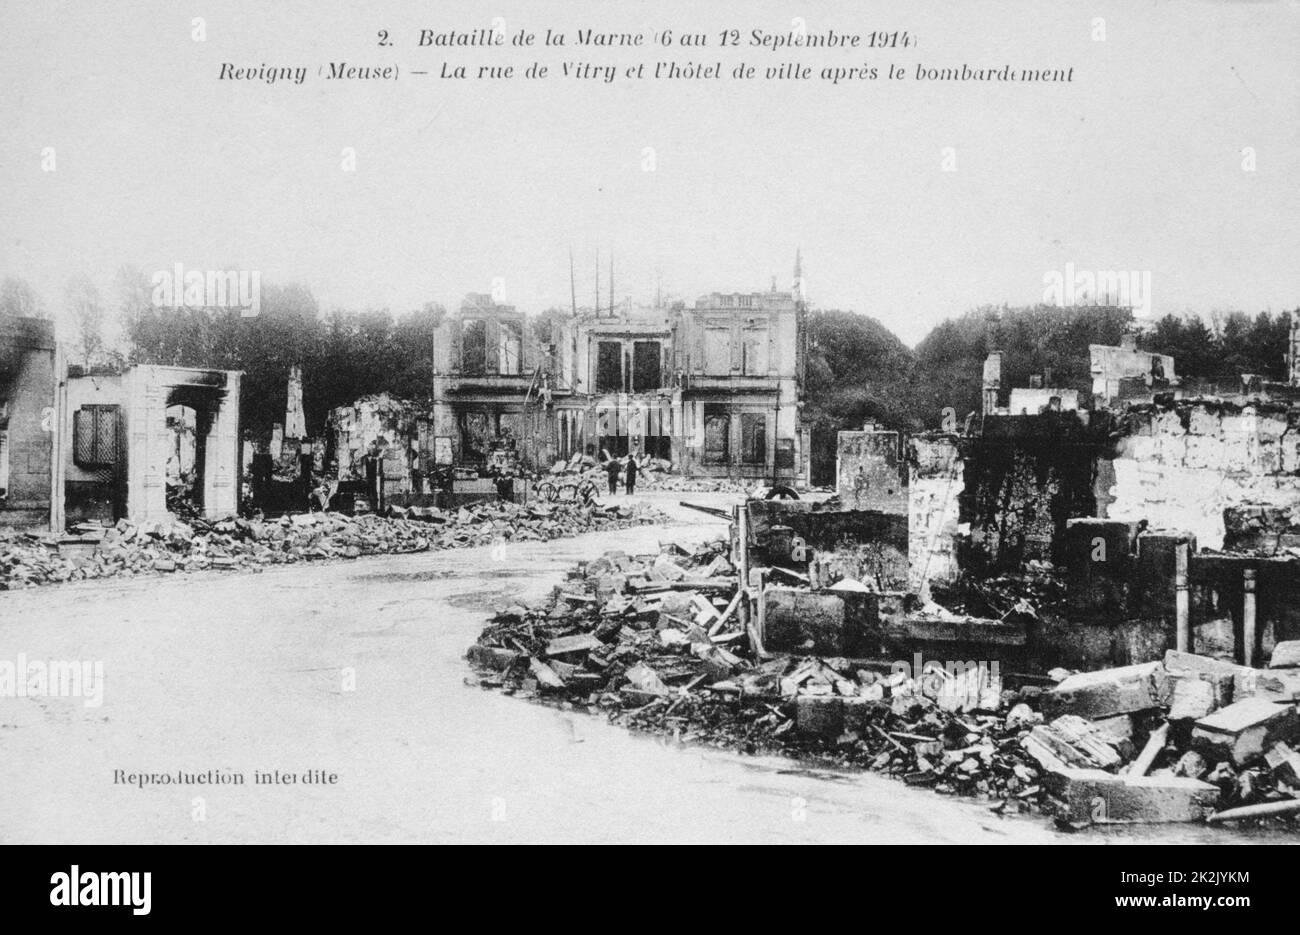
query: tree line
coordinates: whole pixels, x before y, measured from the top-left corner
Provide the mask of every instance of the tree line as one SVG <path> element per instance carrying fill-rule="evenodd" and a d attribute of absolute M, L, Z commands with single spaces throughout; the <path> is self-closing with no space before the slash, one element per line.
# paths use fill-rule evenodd
<path fill-rule="evenodd" d="M 1175 373 L 1185 381 L 1234 386 L 1241 373 L 1253 373 L 1278 382 L 1287 378 L 1287 350 L 1292 312 L 1248 314 L 1240 311 L 1214 313 L 1207 317 L 1169 314 L 1153 323 L 1136 323 L 1129 308 L 1111 307 L 1005 306 L 982 306 L 937 324 L 914 349 L 907 347 L 880 322 L 869 316 L 843 311 L 814 311 L 809 315 L 810 352 L 807 364 L 807 405 L 804 412 L 813 427 L 813 483 L 833 484 L 837 431 L 860 428 L 867 419 L 908 433 L 940 427 L 949 406 L 959 421 L 981 408 L 983 362 L 991 350 L 1002 350 L 1002 387 L 1028 386 L 1032 374 L 1044 375 L 1048 386 L 1077 390 L 1082 400 L 1091 398 L 1090 344 L 1117 345 L 1128 330 L 1137 330 L 1138 348 L 1175 357 Z"/>
<path fill-rule="evenodd" d="M 80 277 L 70 281 L 64 303 L 72 338 L 69 342 L 69 364 L 87 370 L 113 371 L 137 364 L 204 367 L 242 371 L 240 419 L 244 429 L 261 435 L 284 418 L 289 370 L 296 364 L 303 366 L 303 393 L 309 434 L 321 434 L 329 411 L 365 395 L 383 392 L 422 402 L 430 398 L 435 332 L 446 311 L 434 302 L 396 316 L 387 309 L 358 312 L 335 309 L 323 314 L 311 290 L 299 285 L 262 285 L 259 314 L 247 318 L 237 308 L 159 307 L 153 302 L 153 287 L 148 277 L 135 268 L 122 268 L 114 282 L 114 295 L 106 299 L 89 281 Z M 11 278 L 0 282 L 0 313 L 49 318 L 49 307 L 24 281 Z"/>

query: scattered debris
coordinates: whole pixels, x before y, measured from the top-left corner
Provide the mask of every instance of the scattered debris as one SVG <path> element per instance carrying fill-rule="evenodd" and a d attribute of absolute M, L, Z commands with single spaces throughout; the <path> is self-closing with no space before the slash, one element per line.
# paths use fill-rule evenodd
<path fill-rule="evenodd" d="M 66 536 L 0 529 L 0 591 L 65 581 L 216 568 L 245 568 L 298 562 L 478 546 L 504 542 L 544 541 L 588 532 L 623 528 L 665 521 L 663 514 L 639 504 L 604 507 L 575 504 L 540 504 L 523 506 L 509 502 L 492 502 L 452 511 L 425 508 L 397 511 L 390 518 L 368 514 L 351 517 L 335 512 L 287 515 L 275 520 L 232 518 L 217 520 L 193 519 L 187 522 L 176 519 L 136 524 L 123 520 L 111 526 L 81 522 Z"/>
<path fill-rule="evenodd" d="M 1290 745 L 1300 737 L 1295 704 L 1257 697 L 1231 702 L 1234 682 L 1254 686 L 1233 664 L 1185 653 L 1170 653 L 1168 660 L 1088 673 L 1056 672 L 1057 686 L 1005 688 L 988 669 L 903 671 L 879 659 L 760 649 L 752 623 L 764 601 L 756 588 L 742 584 L 725 558 L 727 543 L 715 540 L 692 552 L 665 542 L 659 554 L 632 556 L 613 551 L 580 566 L 541 606 L 501 608 L 468 654 L 484 687 L 605 716 L 613 722 L 690 742 L 886 773 L 909 784 L 992 801 L 997 812 L 1049 813 L 1067 827 L 1115 823 L 1293 819 L 1300 814 L 1300 757 Z M 781 589 L 786 598 L 814 592 Z"/>

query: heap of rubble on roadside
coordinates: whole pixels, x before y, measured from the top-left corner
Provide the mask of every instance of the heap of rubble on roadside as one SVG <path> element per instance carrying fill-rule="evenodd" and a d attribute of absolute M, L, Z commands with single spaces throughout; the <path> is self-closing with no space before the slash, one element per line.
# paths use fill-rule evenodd
<path fill-rule="evenodd" d="M 752 634 L 735 612 L 745 591 L 720 539 L 690 551 L 668 542 L 656 556 L 612 552 L 581 566 L 540 606 L 513 605 L 501 608 L 468 653 L 483 686 L 604 716 L 614 722 L 695 743 L 876 771 L 942 793 L 980 797 L 998 812 L 1043 812 L 1068 825 L 1169 821 L 1294 820 L 1300 813 L 1300 720 L 1300 642 L 1278 644 L 1269 669 L 1252 669 L 1206 656 L 1169 651 L 1163 661 L 1079 674 L 1055 669 L 1043 685 L 1022 684 L 1012 690 L 985 667 L 912 673 L 884 661 L 756 652 Z"/>
<path fill-rule="evenodd" d="M 694 492 L 745 493 L 749 490 L 744 484 L 724 478 L 688 477 L 677 473 L 673 462 L 643 454 L 636 459 L 638 464 L 637 489 Z M 549 476 L 573 478 L 583 481 L 590 480 L 602 489 L 607 482 L 606 468 L 589 455 L 576 453 L 567 461 L 556 461 L 548 471 Z M 620 459 L 620 483 L 625 469 L 622 462 L 626 459 Z"/>
<path fill-rule="evenodd" d="M 218 520 L 176 518 L 139 524 L 123 520 L 111 525 L 80 523 L 67 536 L 0 529 L 0 591 L 65 581 L 207 569 L 259 568 L 270 565 L 487 545 L 502 542 L 543 541 L 585 533 L 664 522 L 664 515 L 643 505 L 517 504 L 510 502 L 487 502 L 449 511 L 429 507 L 393 508 L 388 517 L 366 514 L 353 517 L 336 512 L 293 514 L 270 520 L 232 517 Z"/>

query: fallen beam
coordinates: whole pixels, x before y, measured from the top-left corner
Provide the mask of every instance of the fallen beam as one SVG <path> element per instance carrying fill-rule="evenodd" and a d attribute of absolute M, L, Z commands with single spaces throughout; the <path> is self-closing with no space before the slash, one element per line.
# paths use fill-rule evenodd
<path fill-rule="evenodd" d="M 1300 813 L 1300 798 L 1281 801 L 1244 806 L 1215 813 L 1207 818 L 1207 822 L 1212 824 L 1245 819 L 1284 816 Z"/>
<path fill-rule="evenodd" d="M 1169 731 L 1169 724 L 1165 723 L 1151 733 L 1145 747 L 1129 768 L 1127 775 L 1134 777 L 1143 777 L 1149 772 L 1157 757 L 1166 745 Z"/>
<path fill-rule="evenodd" d="M 684 501 L 679 501 L 680 506 L 694 510 L 727 520 L 731 519 L 730 512 L 719 509 L 691 503 Z"/>

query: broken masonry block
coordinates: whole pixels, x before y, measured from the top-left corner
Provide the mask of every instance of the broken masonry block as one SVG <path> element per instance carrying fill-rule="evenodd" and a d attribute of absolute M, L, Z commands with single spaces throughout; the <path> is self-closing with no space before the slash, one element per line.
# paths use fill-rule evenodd
<path fill-rule="evenodd" d="M 1300 783 L 1300 754 L 1285 742 L 1279 741 L 1270 748 L 1265 754 L 1265 761 L 1272 773 L 1274 779 L 1293 785 Z"/>
<path fill-rule="evenodd" d="M 1278 702 L 1290 702 L 1300 700 L 1300 669 L 1284 668 L 1262 670 L 1243 667 L 1234 680 L 1234 689 L 1233 696 L 1235 700 L 1252 697 Z"/>
<path fill-rule="evenodd" d="M 1277 643 L 1272 654 L 1269 665 L 1269 669 L 1294 668 L 1300 667 L 1300 640 L 1295 641 L 1286 641 Z"/>
<path fill-rule="evenodd" d="M 1219 788 L 1196 779 L 1170 776 L 1121 777 L 1096 769 L 1068 769 L 1048 772 L 1043 779 L 1043 786 L 1063 804 L 1063 818 L 1074 823 L 1096 823 L 1100 824 L 1182 822 L 1202 820 L 1215 808 L 1219 797 Z"/>
<path fill-rule="evenodd" d="M 505 671 L 519 659 L 521 654 L 515 651 L 502 648 L 472 644 L 467 653 L 467 658 L 473 664 L 498 671 Z"/>
<path fill-rule="evenodd" d="M 1203 692 L 1208 691 L 1212 706 L 1196 718 L 1229 704 L 1234 700 L 1234 673 L 1223 671 L 1214 672 L 1208 671 L 1170 670 L 1168 676 L 1170 683 L 1171 705 L 1179 696 L 1179 691 L 1184 692 L 1184 698 L 1203 697 Z M 1183 683 L 1199 682 L 1207 688 L 1182 688 Z"/>
<path fill-rule="evenodd" d="M 1044 713 L 1053 717 L 1065 714 L 1073 714 L 1092 719 L 1146 710 L 1167 704 L 1169 697 L 1169 685 L 1164 666 L 1156 662 L 1072 675 L 1041 696 L 1041 705 Z"/>
<path fill-rule="evenodd" d="M 1216 690 L 1213 684 L 1199 678 L 1183 678 L 1175 682 L 1168 719 L 1173 721 L 1200 720 L 1219 708 L 1216 699 Z"/>
<path fill-rule="evenodd" d="M 1036 725 L 1021 742 L 1022 747 L 1043 767 L 1049 770 L 1062 767 L 1112 769 L 1120 765 L 1122 758 L 1115 746 L 1097 729 L 1087 721 L 1077 716 L 1066 715 L 1047 725 Z"/>
<path fill-rule="evenodd" d="M 593 578 L 597 595 L 604 596 L 621 593 L 625 588 L 628 582 L 627 576 L 619 573 L 608 573 Z"/>
<path fill-rule="evenodd" d="M 652 566 L 655 573 L 668 581 L 678 581 L 685 577 L 686 573 L 669 555 L 661 553 L 656 559 Z"/>
<path fill-rule="evenodd" d="M 1265 751 L 1279 741 L 1294 741 L 1300 731 L 1300 722 L 1294 705 L 1277 703 L 1259 698 L 1247 698 L 1219 710 L 1195 722 L 1192 734 L 1192 743 L 1195 749 L 1214 761 L 1229 760 L 1235 765 L 1240 766 L 1264 755 Z"/>
<path fill-rule="evenodd" d="M 639 691 L 654 695 L 665 695 L 669 693 L 669 689 L 654 669 L 644 663 L 639 663 L 626 671 L 625 675 L 633 687 Z"/>
<path fill-rule="evenodd" d="M 835 737 L 843 733 L 845 726 L 845 707 L 843 698 L 831 695 L 800 695 L 795 698 L 796 713 L 795 717 L 796 729 L 801 733 L 813 736 Z"/>
<path fill-rule="evenodd" d="M 1231 662 L 1207 656 L 1170 649 L 1165 652 L 1164 665 L 1172 677 L 1184 677 L 1194 675 L 1220 681 L 1226 679 L 1235 682 L 1238 675 L 1247 668 Z M 1230 697 L 1224 700 L 1229 702 L 1237 699 Z"/>
<path fill-rule="evenodd" d="M 605 644 L 589 632 L 554 638 L 549 641 L 545 651 L 548 657 L 562 656 L 574 653 L 580 653 L 603 648 Z"/>
<path fill-rule="evenodd" d="M 564 681 L 545 663 L 535 658 L 530 658 L 530 671 L 541 687 L 551 689 L 561 689 L 565 687 Z"/>
<path fill-rule="evenodd" d="M 552 659 L 547 664 L 566 685 L 569 680 L 579 673 L 579 668 L 576 664 L 572 664 Z"/>
<path fill-rule="evenodd" d="M 1225 673 L 1233 678 L 1231 700 L 1237 701 L 1252 697 L 1278 701 L 1289 701 L 1300 700 L 1300 669 L 1281 668 L 1264 670 L 1253 668 L 1206 656 L 1170 650 L 1165 654 L 1165 667 L 1171 672 L 1193 672 L 1222 677 Z"/>
<path fill-rule="evenodd" d="M 1120 748 L 1123 753 L 1123 743 L 1132 744 L 1134 732 L 1133 717 L 1127 713 L 1096 719 L 1092 722 L 1094 727 L 1111 743 Z"/>

